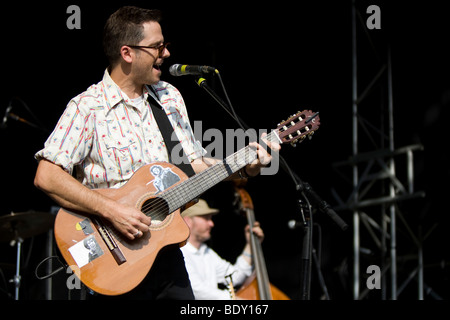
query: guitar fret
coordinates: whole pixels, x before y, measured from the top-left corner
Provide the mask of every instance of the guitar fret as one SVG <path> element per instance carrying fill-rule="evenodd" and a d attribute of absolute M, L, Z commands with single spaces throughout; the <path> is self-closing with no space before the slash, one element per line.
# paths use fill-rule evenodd
<path fill-rule="evenodd" d="M 165 199 L 169 206 L 169 210 L 171 213 L 199 196 L 206 191 L 242 168 L 246 165 L 257 159 L 257 152 L 252 148 L 247 146 L 230 155 L 220 162 L 182 182 L 173 188 L 167 190 L 161 194 L 161 197 Z M 274 140 L 274 136 L 279 139 L 277 133 L 274 131 L 267 135 L 267 140 L 270 141 Z"/>
<path fill-rule="evenodd" d="M 200 173 L 183 182 L 175 187 L 168 190 L 160 195 L 169 203 L 169 211 L 172 212 L 199 196 L 206 191 L 238 170 L 246 164 L 241 161 L 240 166 L 238 161 L 234 163 L 225 160 L 225 162 L 220 162 Z"/>

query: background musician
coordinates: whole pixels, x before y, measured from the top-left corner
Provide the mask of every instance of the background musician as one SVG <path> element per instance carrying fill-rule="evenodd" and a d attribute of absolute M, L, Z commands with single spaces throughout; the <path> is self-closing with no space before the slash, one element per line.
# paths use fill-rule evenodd
<path fill-rule="evenodd" d="M 199 300 L 227 300 L 232 298 L 228 290 L 219 288 L 219 284 L 227 284 L 231 281 L 226 277 L 231 275 L 232 279 L 232 285 L 236 286 L 242 285 L 247 278 L 252 274 L 252 257 L 250 243 L 250 229 L 248 225 L 245 227 L 246 244 L 241 254 L 237 259 L 235 265 L 223 259 L 205 243 L 211 238 L 211 231 L 214 226 L 212 219 L 213 215 L 218 213 L 219 209 L 210 208 L 205 200 L 200 199 L 198 203 L 189 208 L 181 214 L 188 225 L 191 233 L 187 244 L 181 248 L 185 261 L 195 298 Z M 253 232 L 258 238 L 261 243 L 264 238 L 264 233 L 257 221 L 252 228 Z"/>

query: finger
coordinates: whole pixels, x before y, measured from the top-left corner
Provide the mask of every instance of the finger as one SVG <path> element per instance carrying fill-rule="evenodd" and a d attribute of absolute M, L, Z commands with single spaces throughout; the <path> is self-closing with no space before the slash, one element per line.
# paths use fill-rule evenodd
<path fill-rule="evenodd" d="M 151 224 L 151 219 L 150 217 L 146 217 L 146 219 L 138 220 L 136 224 L 134 226 L 139 229 L 143 231 L 147 229 L 148 229 Z"/>
<path fill-rule="evenodd" d="M 252 230 L 255 235 L 259 237 L 262 236 L 263 236 L 264 233 L 263 232 L 261 228 L 259 227 L 254 227 Z"/>
<path fill-rule="evenodd" d="M 250 144 L 249 142 L 249 147 L 250 147 L 255 150 L 257 150 L 259 145 L 257 142 L 251 142 Z"/>
<path fill-rule="evenodd" d="M 260 147 L 257 152 L 259 161 L 261 164 L 261 165 L 265 166 L 269 164 L 271 162 L 272 158 L 272 157 L 264 148 Z"/>
<path fill-rule="evenodd" d="M 137 228 L 138 229 L 143 232 L 144 232 L 144 233 L 149 231 L 149 225 L 146 224 L 141 222 Z"/>
<path fill-rule="evenodd" d="M 140 230 L 138 230 L 133 234 L 133 238 L 140 238 L 143 234 L 144 233 Z"/>
<path fill-rule="evenodd" d="M 135 238 L 133 234 L 133 232 L 128 232 L 123 234 L 130 240 L 134 240 Z"/>
<path fill-rule="evenodd" d="M 141 223 L 147 226 L 147 227 L 151 225 L 151 217 L 147 216 L 148 215 L 143 214 L 140 220 Z"/>
<path fill-rule="evenodd" d="M 136 217 L 128 219 L 129 226 L 131 227 L 130 233 L 131 232 L 135 229 L 138 229 L 142 231 L 147 230 L 151 223 L 151 218 L 143 214 Z"/>
<path fill-rule="evenodd" d="M 253 225 L 252 231 L 258 236 L 263 235 L 263 231 L 261 227 L 260 228 L 260 223 L 257 221 L 255 221 Z"/>
<path fill-rule="evenodd" d="M 267 133 L 262 133 L 261 138 L 264 142 L 269 148 L 268 150 L 267 150 L 270 155 L 272 149 L 272 151 L 279 151 L 281 148 L 280 144 L 276 142 L 272 141 L 270 141 L 266 139 Z"/>

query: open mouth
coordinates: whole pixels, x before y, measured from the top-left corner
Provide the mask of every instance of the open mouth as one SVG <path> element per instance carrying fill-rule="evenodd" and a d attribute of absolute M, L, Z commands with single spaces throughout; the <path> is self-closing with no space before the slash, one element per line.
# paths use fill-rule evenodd
<path fill-rule="evenodd" d="M 161 71 L 161 64 L 157 64 L 153 65 L 153 68 L 159 71 Z"/>

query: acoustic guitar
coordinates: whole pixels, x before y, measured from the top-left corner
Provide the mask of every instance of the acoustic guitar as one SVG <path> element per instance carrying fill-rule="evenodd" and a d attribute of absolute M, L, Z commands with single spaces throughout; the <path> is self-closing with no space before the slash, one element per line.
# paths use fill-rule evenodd
<path fill-rule="evenodd" d="M 203 193 L 257 158 L 257 154 L 253 147 L 247 146 L 205 170 L 189 178 L 177 167 L 167 162 L 156 162 L 145 165 L 137 170 L 125 185 L 117 189 L 94 189 L 98 192 L 121 203 L 135 206 L 152 219 L 149 229 L 142 237 L 132 240 L 125 238 L 107 221 L 88 213 L 71 211 L 63 208 L 59 210 L 55 220 L 54 232 L 57 245 L 65 261 L 84 284 L 94 291 L 104 295 L 120 295 L 134 289 L 147 275 L 161 249 L 169 245 L 184 244 L 189 236 L 189 229 L 180 215 L 180 209 Z M 294 144 L 312 136 L 321 123 L 318 114 L 305 109 L 279 124 L 277 128 L 266 136 L 267 141 L 274 141 L 282 144 L 289 143 Z"/>

